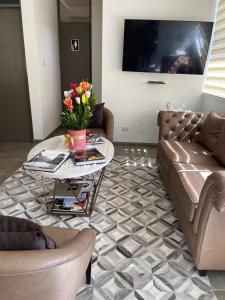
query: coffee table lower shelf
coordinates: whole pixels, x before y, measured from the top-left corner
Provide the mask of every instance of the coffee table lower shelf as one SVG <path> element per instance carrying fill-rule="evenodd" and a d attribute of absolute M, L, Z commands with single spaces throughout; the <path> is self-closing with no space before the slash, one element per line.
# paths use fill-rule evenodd
<path fill-rule="evenodd" d="M 53 192 L 53 201 L 49 203 L 47 200 L 47 196 L 46 194 L 45 201 L 47 208 L 47 210 L 49 214 L 66 215 L 78 216 L 83 217 L 90 217 L 92 214 L 97 198 L 102 181 L 104 174 L 105 170 L 105 166 L 101 171 L 98 179 L 97 182 L 96 182 L 92 173 L 93 181 L 94 181 L 92 195 L 91 194 L 89 201 L 88 199 L 88 204 L 86 208 L 83 208 L 79 211 L 66 210 L 62 209 L 55 208 L 56 204 L 55 203 L 57 196 L 56 194 L 55 196 L 55 189 Z M 58 181 L 56 178 L 55 181 Z M 73 182 L 75 180 L 74 178 Z"/>

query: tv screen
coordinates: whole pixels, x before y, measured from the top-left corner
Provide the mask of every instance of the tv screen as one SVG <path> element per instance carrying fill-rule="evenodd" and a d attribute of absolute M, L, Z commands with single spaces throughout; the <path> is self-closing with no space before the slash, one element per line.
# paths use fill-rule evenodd
<path fill-rule="evenodd" d="M 164 73 L 181 74 L 197 74 L 202 75 L 204 72 L 211 36 L 213 26 L 213 22 L 183 21 L 171 21 L 149 20 L 137 20 L 125 19 L 124 36 L 123 63 L 122 67 L 123 71 L 150 72 Z"/>

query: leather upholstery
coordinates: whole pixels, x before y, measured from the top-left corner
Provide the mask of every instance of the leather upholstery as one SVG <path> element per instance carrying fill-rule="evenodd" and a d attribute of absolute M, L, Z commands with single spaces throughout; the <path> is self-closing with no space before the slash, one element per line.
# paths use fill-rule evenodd
<path fill-rule="evenodd" d="M 112 112 L 108 109 L 104 107 L 104 113 L 103 111 L 104 121 L 104 126 L 106 134 L 107 139 L 110 139 L 108 140 L 113 141 L 114 125 L 114 117 Z"/>
<path fill-rule="evenodd" d="M 173 178 L 173 186 L 174 188 L 180 196 L 180 204 L 183 209 L 186 219 L 192 222 L 194 218 L 195 211 L 197 207 L 202 189 L 208 176 L 212 174 L 212 172 L 223 169 L 219 166 L 214 166 L 196 165 L 185 163 L 173 163 L 173 168 L 171 168 L 170 177 Z"/>
<path fill-rule="evenodd" d="M 214 151 L 216 145 L 220 137 L 223 126 L 225 123 L 225 118 L 217 115 L 215 113 L 211 112 L 210 112 L 207 117 L 202 127 L 202 129 L 198 137 L 197 136 L 197 141 L 207 147 L 209 150 Z"/>
<path fill-rule="evenodd" d="M 163 139 L 168 140 L 186 142 L 194 141 L 199 134 L 201 130 L 203 124 L 208 114 L 203 113 L 189 112 L 182 112 L 164 111 L 160 111 L 158 115 L 159 136 L 159 140 Z"/>
<path fill-rule="evenodd" d="M 114 125 L 114 117 L 111 111 L 105 107 L 104 106 L 103 115 L 103 120 L 104 118 L 103 125 L 104 123 L 103 128 L 90 128 L 90 132 L 96 134 L 98 134 L 102 136 L 107 138 L 108 140 L 113 141 Z"/>
<path fill-rule="evenodd" d="M 192 163 L 211 165 L 219 165 L 219 161 L 218 163 L 217 160 L 212 157 L 212 153 L 208 149 L 201 145 L 197 143 L 191 143 L 174 141 L 162 140 L 159 142 L 164 151 L 167 155 L 170 161 L 176 162 L 187 163 Z"/>
<path fill-rule="evenodd" d="M 106 133 L 104 128 L 91 128 L 90 131 L 91 134 L 96 134 L 102 136 L 100 137 L 105 137 L 106 139 Z"/>
<path fill-rule="evenodd" d="M 196 241 L 195 253 L 194 253 L 197 264 L 202 266 L 202 268 L 211 269 L 224 270 L 225 266 L 224 262 L 225 260 L 225 243 L 224 239 L 225 219 L 225 171 L 216 171 L 208 177 L 201 193 L 198 207 L 196 211 L 196 215 L 193 226 L 195 232 L 198 237 Z"/>
<path fill-rule="evenodd" d="M 220 138 L 216 145 L 214 150 L 214 154 L 213 154 L 216 159 L 220 161 L 224 166 L 225 164 L 225 125 L 224 125 L 222 130 Z"/>
<path fill-rule="evenodd" d="M 199 133 L 204 123 L 205 118 L 207 114 L 190 113 L 184 117 L 186 113 L 176 112 L 164 112 L 160 111 L 158 119 L 158 123 L 160 126 L 157 159 L 158 166 L 163 180 L 174 204 L 177 216 L 181 225 L 197 268 L 200 270 L 225 270 L 225 240 L 224 236 L 225 224 L 225 168 L 219 161 L 212 157 L 213 153 L 197 143 Z M 191 124 L 193 117 L 198 122 L 179 139 L 177 135 L 183 134 L 182 128 L 183 124 L 179 123 L 171 132 L 171 128 L 180 119 L 187 124 Z M 196 126 L 200 127 L 196 131 Z"/>
<path fill-rule="evenodd" d="M 64 300 L 74 300 L 77 291 L 83 279 L 95 245 L 95 232 L 91 229 L 85 229 L 81 231 L 70 229 L 51 227 L 43 227 L 45 233 L 54 239 L 58 247 L 57 249 L 28 251 L 0 251 L 0 299 L 9 300 L 53 300 L 57 299 Z"/>

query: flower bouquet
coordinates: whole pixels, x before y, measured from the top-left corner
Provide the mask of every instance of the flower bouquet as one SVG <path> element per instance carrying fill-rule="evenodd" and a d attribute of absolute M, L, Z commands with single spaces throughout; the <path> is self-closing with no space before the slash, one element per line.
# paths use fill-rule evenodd
<path fill-rule="evenodd" d="M 93 115 L 93 112 L 96 101 L 95 95 L 92 88 L 92 84 L 87 81 L 83 81 L 78 84 L 74 83 L 70 83 L 70 90 L 64 92 L 65 98 L 63 102 L 66 106 L 66 110 L 61 113 L 61 117 L 62 125 L 69 131 L 66 137 L 70 148 L 85 147 L 86 143 L 86 129 L 90 122 Z"/>

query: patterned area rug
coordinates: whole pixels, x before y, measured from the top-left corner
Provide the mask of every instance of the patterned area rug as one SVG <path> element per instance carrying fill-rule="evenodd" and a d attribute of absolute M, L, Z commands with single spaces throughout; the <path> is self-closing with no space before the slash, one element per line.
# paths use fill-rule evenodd
<path fill-rule="evenodd" d="M 0 213 L 4 215 L 10 215 L 32 219 L 41 224 L 81 229 L 90 226 L 96 231 L 97 237 L 95 250 L 93 254 L 92 275 L 92 285 L 83 284 L 76 299 L 81 300 L 95 299 L 100 300 L 109 300 L 113 299 L 122 300 L 140 299 L 153 300 L 161 299 L 165 300 L 180 299 L 184 300 L 199 299 L 203 300 L 216 299 L 207 277 L 200 277 L 195 269 L 192 259 L 176 217 L 172 204 L 162 183 L 154 160 L 146 157 L 129 158 L 125 156 L 117 156 L 107 168 L 94 211 L 90 218 L 47 215 L 45 206 L 43 202 L 43 190 L 41 177 L 35 172 L 26 174 L 20 169 L 2 184 L 0 191 Z M 52 180 L 45 180 L 45 188 L 52 189 Z"/>

